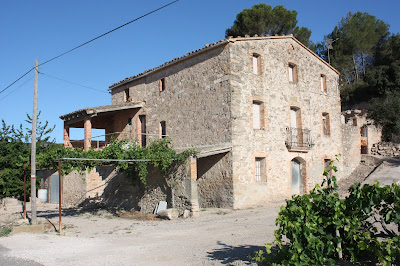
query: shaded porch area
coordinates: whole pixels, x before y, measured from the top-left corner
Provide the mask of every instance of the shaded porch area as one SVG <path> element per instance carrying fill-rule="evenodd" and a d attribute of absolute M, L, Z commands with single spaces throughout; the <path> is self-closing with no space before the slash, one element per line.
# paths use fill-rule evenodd
<path fill-rule="evenodd" d="M 137 133 L 133 131 L 132 120 L 138 112 L 144 105 L 144 102 L 132 102 L 116 105 L 111 105 L 87 108 L 75 111 L 59 117 L 64 121 L 64 134 L 63 141 L 64 147 L 81 147 L 87 152 L 90 148 L 99 149 L 103 148 L 108 145 L 113 138 L 118 139 L 125 139 L 138 140 Z M 70 140 L 70 128 L 82 128 L 84 132 L 84 138 L 80 140 Z M 105 134 L 100 136 L 92 136 L 92 129 L 101 129 L 105 130 Z M 104 140 L 100 140 L 101 136 Z"/>

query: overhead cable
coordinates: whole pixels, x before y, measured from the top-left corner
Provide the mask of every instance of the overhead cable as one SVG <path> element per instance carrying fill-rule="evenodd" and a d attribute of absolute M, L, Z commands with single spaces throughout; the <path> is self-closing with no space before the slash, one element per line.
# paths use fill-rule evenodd
<path fill-rule="evenodd" d="M 145 17 L 149 15 L 167 7 L 179 1 L 180 0 L 176 0 L 174 1 L 169 3 L 163 6 L 145 14 L 126 23 L 107 32 L 84 43 L 73 48 L 54 57 L 38 65 L 39 66 L 41 66 L 50 62 L 73 51 L 86 45 L 113 32 L 128 25 Z M 36 67 L 33 67 L 23 75 L 9 85 L 1 91 L 0 90 L 0 94 L 2 93 L 13 85 L 33 70 Z"/>
<path fill-rule="evenodd" d="M 25 82 L 15 89 L 8 94 L 6 95 L 2 98 L 0 100 L 1 101 L 13 93 L 18 89 L 22 87 L 24 85 L 29 81 L 33 79 L 33 75 L 32 77 L 25 81 Z"/>
<path fill-rule="evenodd" d="M 98 89 L 83 85 L 76 83 L 63 79 L 49 75 L 42 72 L 39 72 L 39 74 L 41 74 L 45 76 L 51 77 L 51 78 L 55 79 L 68 83 L 82 87 L 93 90 L 104 93 L 109 94 L 108 92 Z"/>

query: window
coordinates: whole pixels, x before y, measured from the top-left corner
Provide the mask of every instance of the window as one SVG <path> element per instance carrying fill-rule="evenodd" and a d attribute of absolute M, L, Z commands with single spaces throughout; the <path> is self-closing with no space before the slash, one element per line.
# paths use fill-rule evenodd
<path fill-rule="evenodd" d="M 166 121 L 161 121 L 159 127 L 159 137 L 162 138 L 166 138 L 167 135 L 166 130 Z"/>
<path fill-rule="evenodd" d="M 259 101 L 253 101 L 252 104 L 252 123 L 253 129 L 264 129 L 265 125 L 264 124 L 264 106 L 263 102 Z"/>
<path fill-rule="evenodd" d="M 159 91 L 161 92 L 165 91 L 166 87 L 166 82 L 165 78 L 161 78 L 159 84 Z"/>
<path fill-rule="evenodd" d="M 357 119 L 355 116 L 352 120 L 352 122 L 353 126 L 357 126 L 358 124 L 357 123 Z"/>
<path fill-rule="evenodd" d="M 326 76 L 322 74 L 320 76 L 320 82 L 321 92 L 327 92 L 326 80 Z"/>
<path fill-rule="evenodd" d="M 330 134 L 330 121 L 329 114 L 327 113 L 322 113 L 322 121 L 323 129 L 323 133 L 325 136 L 329 136 Z"/>
<path fill-rule="evenodd" d="M 332 166 L 329 164 L 331 164 L 331 160 L 329 159 L 324 159 L 324 174 L 326 170 L 328 174 L 327 176 L 329 177 L 332 177 Z"/>
<path fill-rule="evenodd" d="M 368 127 L 369 126 L 366 125 L 362 126 L 360 131 L 361 133 L 361 137 L 368 137 Z"/>
<path fill-rule="evenodd" d="M 262 74 L 261 73 L 261 56 L 259 54 L 253 53 L 252 59 L 253 61 L 252 60 L 253 66 L 253 74 L 258 75 Z"/>
<path fill-rule="evenodd" d="M 303 134 L 302 127 L 301 110 L 300 108 L 293 106 L 290 109 L 290 139 L 291 145 L 298 146 L 299 146 L 303 145 Z"/>
<path fill-rule="evenodd" d="M 147 142 L 146 137 L 146 116 L 144 115 L 139 115 L 138 122 L 138 128 L 139 142 L 141 147 L 146 147 Z"/>
<path fill-rule="evenodd" d="M 297 66 L 295 64 L 291 63 L 289 63 L 288 68 L 289 82 L 296 83 L 297 83 L 298 80 L 297 75 Z"/>
<path fill-rule="evenodd" d="M 128 102 L 132 99 L 130 99 L 129 89 L 130 88 L 124 90 L 124 102 Z"/>
<path fill-rule="evenodd" d="M 265 157 L 256 157 L 255 160 L 255 182 L 266 182 L 266 174 Z"/>

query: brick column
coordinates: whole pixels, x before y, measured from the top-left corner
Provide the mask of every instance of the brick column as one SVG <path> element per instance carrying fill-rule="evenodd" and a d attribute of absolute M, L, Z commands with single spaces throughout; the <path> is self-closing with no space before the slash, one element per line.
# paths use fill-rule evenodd
<path fill-rule="evenodd" d="M 69 132 L 69 128 L 64 122 L 64 135 L 63 140 L 64 148 L 71 147 L 72 147 L 72 144 L 70 142 Z"/>
<path fill-rule="evenodd" d="M 196 181 L 197 179 L 197 158 L 195 156 L 191 156 L 190 161 L 190 175 L 192 180 Z"/>
<path fill-rule="evenodd" d="M 84 151 L 88 151 L 91 147 L 91 122 L 90 118 L 85 118 L 84 123 Z"/>

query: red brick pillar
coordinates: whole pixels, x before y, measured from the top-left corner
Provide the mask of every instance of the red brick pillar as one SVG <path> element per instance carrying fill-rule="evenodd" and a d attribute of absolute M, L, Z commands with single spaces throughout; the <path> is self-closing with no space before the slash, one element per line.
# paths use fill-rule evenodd
<path fill-rule="evenodd" d="M 84 123 L 84 151 L 88 151 L 91 147 L 91 131 L 92 125 L 91 127 L 91 122 L 90 118 L 85 118 Z"/>
<path fill-rule="evenodd" d="M 73 147 L 72 146 L 70 142 L 69 132 L 69 128 L 64 122 L 64 135 L 63 140 L 64 146 L 65 148 L 69 147 Z"/>
<path fill-rule="evenodd" d="M 192 180 L 196 181 L 197 179 L 197 158 L 195 156 L 191 156 L 190 161 L 190 175 L 192 179 Z"/>

